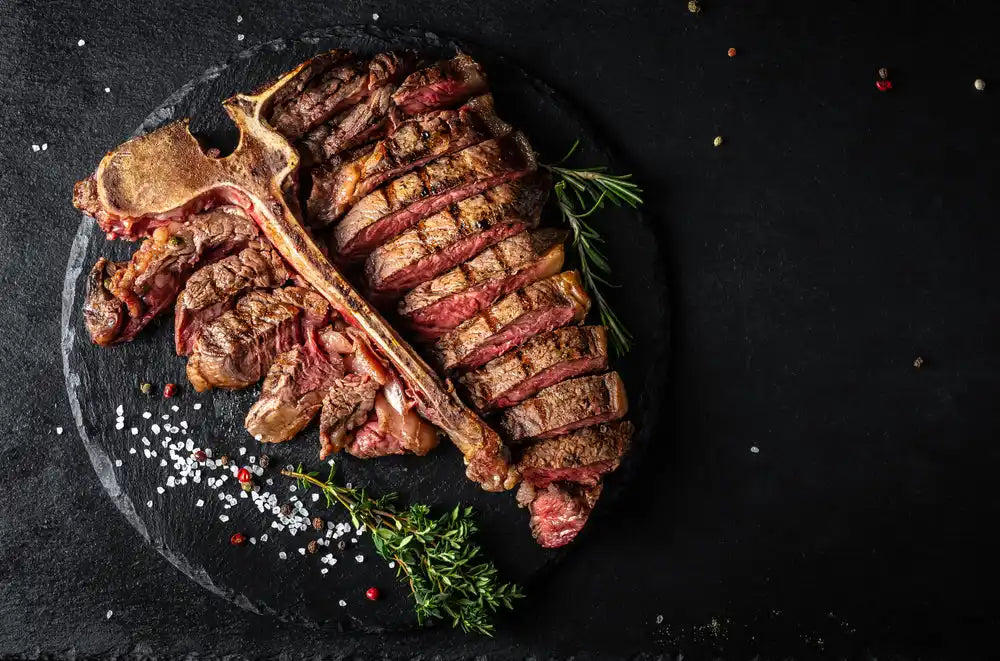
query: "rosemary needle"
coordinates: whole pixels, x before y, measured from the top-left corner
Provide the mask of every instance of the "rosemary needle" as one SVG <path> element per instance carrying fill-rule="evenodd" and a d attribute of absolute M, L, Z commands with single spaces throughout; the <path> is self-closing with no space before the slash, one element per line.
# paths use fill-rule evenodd
<path fill-rule="evenodd" d="M 602 323 L 607 327 L 618 355 L 624 355 L 630 348 L 632 337 L 630 333 L 612 309 L 602 293 L 599 285 L 614 286 L 606 279 L 611 273 L 611 266 L 600 247 L 603 239 L 587 218 L 608 203 L 620 207 L 626 206 L 635 208 L 642 204 L 642 189 L 631 180 L 631 175 L 611 175 L 602 167 L 572 169 L 561 165 L 574 154 L 580 144 L 578 139 L 563 158 L 554 164 L 543 165 L 556 179 L 553 189 L 561 215 L 573 232 L 573 244 L 579 255 L 581 273 L 586 287 L 592 295 Z"/>

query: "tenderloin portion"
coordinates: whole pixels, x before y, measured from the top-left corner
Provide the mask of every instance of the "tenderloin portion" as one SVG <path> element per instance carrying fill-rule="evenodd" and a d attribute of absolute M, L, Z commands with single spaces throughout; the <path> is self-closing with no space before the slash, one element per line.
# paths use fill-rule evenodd
<path fill-rule="evenodd" d="M 339 219 L 353 204 L 385 182 L 444 155 L 510 132 L 512 128 L 496 117 L 491 96 L 486 95 L 473 99 L 457 110 L 443 110 L 418 116 L 400 123 L 388 137 L 350 157 L 313 171 L 312 178 L 313 186 L 307 206 L 307 216 L 311 225 L 322 226 Z M 318 148 L 311 146 L 312 158 L 318 161 L 328 161 L 335 155 L 322 145 Z"/>
<path fill-rule="evenodd" d="M 379 384 L 369 377 L 357 374 L 349 374 L 341 378 L 334 379 L 330 385 L 323 400 L 320 421 L 320 459 L 324 460 L 329 456 L 342 450 L 349 440 L 346 434 L 365 423 L 375 403 L 375 398 Z"/>
<path fill-rule="evenodd" d="M 535 170 L 536 166 L 533 153 L 524 135 L 518 132 L 500 138 L 489 140 L 437 159 L 395 180 L 361 199 L 334 228 L 333 237 L 336 250 L 341 259 L 352 260 L 364 257 L 376 246 L 414 224 L 423 217 L 437 212 L 449 205 L 505 182 L 515 179 Z"/>
<path fill-rule="evenodd" d="M 417 71 L 406 78 L 393 95 L 393 103 L 406 114 L 413 115 L 433 109 L 454 105 L 464 99 L 487 91 L 487 80 L 481 68 L 470 56 L 460 54 L 451 59 Z"/>
<path fill-rule="evenodd" d="M 268 289 L 281 286 L 289 279 L 290 274 L 282 259 L 268 241 L 254 240 L 242 251 L 199 269 L 188 280 L 175 305 L 175 346 L 178 355 L 189 355 L 204 325 L 217 318 L 233 307 L 236 296 L 250 289 Z"/>
<path fill-rule="evenodd" d="M 272 363 L 264 380 L 259 398 L 249 411 L 245 420 L 245 429 L 259 441 L 267 443 L 279 443 L 289 440 L 306 427 L 320 409 L 327 390 L 344 373 L 343 362 L 339 354 L 326 351 L 322 343 L 317 344 L 310 341 L 305 345 L 299 345 L 277 356 Z"/>
<path fill-rule="evenodd" d="M 419 286 L 404 296 L 398 307 L 399 312 L 423 338 L 435 338 L 459 325 L 464 321 L 487 308 L 500 297 L 535 281 L 556 274 L 563 265 L 565 231 L 546 228 L 516 235 L 488 248 L 471 260 Z"/>
<path fill-rule="evenodd" d="M 564 381 L 540 391 L 538 395 L 504 411 L 500 417 L 500 425 L 510 442 L 521 442 L 533 439 L 542 439 L 560 435 L 576 429 L 622 418 L 627 412 L 627 400 L 623 382 L 616 371 L 602 375 L 581 377 Z"/>
<path fill-rule="evenodd" d="M 112 267 L 105 259 L 93 270 L 89 283 L 92 287 L 87 296 L 89 306 L 93 311 L 104 310 L 103 314 L 90 314 L 87 319 L 88 330 L 95 343 L 106 344 L 130 340 L 156 316 L 172 304 L 188 277 L 199 265 L 213 262 L 243 248 L 259 234 L 256 226 L 243 212 L 233 207 L 222 207 L 195 215 L 185 222 L 171 222 L 156 228 L 151 236 L 144 240 L 129 262 L 118 263 Z M 114 305 L 109 296 L 121 302 L 120 318 L 112 312 Z M 104 273 L 98 285 L 97 272 Z"/>
<path fill-rule="evenodd" d="M 601 326 L 571 326 L 535 336 L 519 347 L 491 361 L 481 368 L 460 376 L 459 382 L 476 408 L 481 411 L 510 407 L 552 385 L 573 377 L 604 371 L 608 366 L 607 337 L 606 329 Z"/>
<path fill-rule="evenodd" d="M 366 99 L 378 89 L 398 81 L 412 69 L 412 55 L 391 52 L 381 53 L 368 60 L 361 59 L 346 51 L 332 51 L 310 60 L 293 81 L 276 94 L 271 106 L 269 123 L 280 133 L 291 140 L 295 140 L 326 120 Z"/>
<path fill-rule="evenodd" d="M 429 280 L 471 258 L 486 248 L 523 231 L 537 226 L 541 211 L 548 194 L 548 178 L 530 176 L 502 185 L 461 201 L 419 221 L 415 226 L 376 248 L 366 260 L 365 272 L 370 291 L 377 296 L 393 296 Z"/>
<path fill-rule="evenodd" d="M 570 544 L 584 526 L 603 488 L 599 483 L 593 486 L 584 486 L 572 484 L 553 484 L 541 490 L 536 490 L 527 483 L 523 483 L 517 494 L 518 502 L 523 506 L 528 507 L 531 515 L 530 524 L 533 537 L 543 548 L 557 548 Z"/>
<path fill-rule="evenodd" d="M 590 300 L 580 282 L 578 272 L 568 271 L 539 281 L 504 297 L 481 313 L 464 322 L 437 340 L 431 349 L 434 359 L 446 371 L 472 369 L 485 364 L 490 360 L 521 344 L 534 335 L 574 322 L 582 323 L 590 307 Z"/>
<path fill-rule="evenodd" d="M 330 310 L 325 299 L 311 290 L 291 286 L 271 291 L 254 291 L 241 298 L 235 307 L 204 327 L 193 348 L 192 354 L 187 364 L 187 377 L 197 391 L 202 392 L 215 387 L 233 389 L 246 387 L 260 380 L 278 354 L 306 341 L 329 320 Z"/>
<path fill-rule="evenodd" d="M 602 476 L 616 470 L 634 432 L 634 426 L 629 421 L 617 421 L 583 428 L 564 435 L 539 441 L 528 447 L 522 453 L 518 464 L 523 481 L 539 489 L 545 488 L 554 482 L 570 482 L 592 486 L 597 484 Z"/>

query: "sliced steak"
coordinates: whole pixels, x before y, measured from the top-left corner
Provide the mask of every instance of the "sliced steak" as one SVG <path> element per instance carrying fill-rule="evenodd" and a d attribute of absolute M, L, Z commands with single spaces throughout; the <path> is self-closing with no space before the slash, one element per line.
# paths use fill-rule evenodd
<path fill-rule="evenodd" d="M 245 428 L 258 441 L 266 443 L 281 443 L 292 438 L 307 425 L 319 411 L 327 391 L 344 372 L 343 361 L 338 353 L 324 351 L 323 344 L 310 341 L 280 354 L 273 361 L 264 380 L 260 395 L 245 417 Z"/>
<path fill-rule="evenodd" d="M 502 412 L 499 421 L 501 428 L 510 442 L 521 442 L 533 439 L 543 439 L 567 433 L 572 430 L 622 418 L 627 412 L 628 405 L 624 385 L 617 371 L 601 375 L 581 377 L 564 381 L 542 390 L 536 396 Z"/>
<path fill-rule="evenodd" d="M 617 421 L 579 429 L 564 435 L 539 441 L 527 447 L 521 455 L 518 465 L 521 472 L 523 481 L 537 488 L 544 488 L 555 482 L 570 482 L 587 485 L 596 485 L 602 476 L 616 469 L 629 444 L 634 431 L 633 425 L 627 421 Z"/>
<path fill-rule="evenodd" d="M 271 106 L 270 124 L 290 140 L 296 140 L 315 127 L 337 114 L 363 101 L 381 87 L 395 83 L 412 70 L 412 58 L 409 54 L 389 52 L 378 54 L 369 60 L 360 59 L 343 51 L 334 51 L 310 61 L 300 72 L 294 83 L 283 88 L 280 98 L 275 98 Z"/>
<path fill-rule="evenodd" d="M 259 234 L 252 220 L 235 207 L 221 207 L 191 217 L 187 222 L 173 222 L 157 228 L 150 237 L 144 240 L 129 262 L 116 264 L 112 270 L 106 263 L 101 268 L 106 274 L 99 287 L 87 295 L 96 302 L 90 307 L 111 310 L 114 305 L 106 297 L 113 296 L 123 304 L 122 319 L 117 320 L 114 315 L 91 315 L 88 328 L 95 343 L 106 344 L 130 340 L 156 316 L 172 304 L 188 277 L 199 265 L 213 262 L 243 248 Z"/>
<path fill-rule="evenodd" d="M 500 297 L 535 281 L 556 274 L 563 265 L 565 231 L 546 228 L 516 235 L 488 248 L 471 260 L 427 282 L 423 283 L 403 297 L 397 310 L 423 338 L 435 338 L 490 306 Z"/>
<path fill-rule="evenodd" d="M 606 329 L 602 326 L 570 326 L 534 336 L 523 345 L 491 361 L 481 368 L 460 376 L 459 381 L 476 409 L 486 411 L 513 406 L 543 389 L 570 378 L 605 371 L 608 365 L 607 338 Z"/>
<path fill-rule="evenodd" d="M 464 54 L 460 54 L 451 59 L 417 71 L 407 77 L 393 94 L 393 103 L 409 116 L 430 110 L 452 106 L 469 97 L 485 93 L 488 88 L 485 76 L 480 66 L 470 57 Z"/>
<path fill-rule="evenodd" d="M 88 274 L 87 290 L 84 302 L 84 323 L 93 342 L 103 346 L 112 344 L 118 340 L 126 315 L 125 304 L 112 293 L 111 285 L 118 270 L 124 268 L 128 262 L 113 262 L 101 257 Z"/>
<path fill-rule="evenodd" d="M 369 420 L 356 434 L 354 439 L 347 445 L 346 450 L 349 454 L 364 459 L 408 452 L 421 456 L 425 455 L 438 445 L 438 436 L 435 428 L 423 420 L 410 408 L 401 413 L 391 404 L 383 392 L 375 397 L 374 412 L 369 416 Z"/>
<path fill-rule="evenodd" d="M 431 350 L 434 360 L 447 372 L 479 367 L 537 334 L 574 322 L 582 323 L 589 309 L 590 300 L 582 286 L 576 271 L 567 271 L 539 281 L 504 297 L 481 313 L 463 323 L 437 340 Z"/>
<path fill-rule="evenodd" d="M 348 374 L 343 377 L 336 379 L 330 384 L 322 403 L 322 412 L 320 418 L 320 459 L 324 460 L 343 449 L 349 441 L 347 433 L 365 423 L 375 403 L 375 397 L 380 385 L 368 376 L 356 374 Z"/>
<path fill-rule="evenodd" d="M 602 485 L 584 486 L 573 484 L 553 484 L 543 489 L 537 490 L 525 482 L 518 491 L 517 498 L 519 503 L 529 508 L 530 514 L 530 525 L 533 537 L 543 548 L 559 548 L 570 543 L 584 526 L 601 493 Z"/>
<path fill-rule="evenodd" d="M 175 305 L 175 344 L 177 355 L 190 355 L 192 348 L 204 325 L 219 317 L 233 306 L 238 295 L 250 289 L 268 289 L 282 286 L 291 276 L 280 255 L 266 240 L 254 240 L 242 251 L 199 269 L 188 280 Z"/>
<path fill-rule="evenodd" d="M 366 259 L 365 271 L 368 287 L 375 298 L 394 296 L 427 281 L 468 260 L 488 247 L 525 230 L 536 227 L 549 190 L 547 177 L 530 175 L 516 181 L 493 188 L 449 206 L 441 211 L 419 221 L 415 226 L 376 248 Z"/>
<path fill-rule="evenodd" d="M 486 95 L 475 98 L 456 110 L 444 110 L 421 115 L 403 122 L 386 138 L 367 148 L 359 149 L 357 155 L 334 162 L 312 172 L 312 188 L 307 206 L 309 223 L 314 226 L 326 225 L 340 218 L 357 201 L 390 179 L 400 176 L 439 157 L 511 132 L 511 127 L 496 117 L 491 96 Z M 312 158 L 317 161 L 329 161 L 334 156 L 321 146 L 313 151 Z"/>
<path fill-rule="evenodd" d="M 386 85 L 375 90 L 364 100 L 311 131 L 301 140 L 300 149 L 306 164 L 323 163 L 348 150 L 381 137 L 385 133 L 389 120 L 388 114 L 391 107 L 392 86 Z"/>
<path fill-rule="evenodd" d="M 337 252 L 341 259 L 352 260 L 366 256 L 376 246 L 416 223 L 420 219 L 437 212 L 449 205 L 505 182 L 515 179 L 535 170 L 536 166 L 533 153 L 525 137 L 518 132 L 481 143 L 439 158 L 395 180 L 361 199 L 334 228 L 333 236 Z"/>
<path fill-rule="evenodd" d="M 192 354 L 187 364 L 187 377 L 197 391 L 202 392 L 215 387 L 233 389 L 246 387 L 260 380 L 278 354 L 306 341 L 320 327 L 327 323 L 331 311 L 323 296 L 305 288 L 290 286 L 272 291 L 253 291 L 239 300 L 235 307 L 204 327 L 193 348 Z"/>

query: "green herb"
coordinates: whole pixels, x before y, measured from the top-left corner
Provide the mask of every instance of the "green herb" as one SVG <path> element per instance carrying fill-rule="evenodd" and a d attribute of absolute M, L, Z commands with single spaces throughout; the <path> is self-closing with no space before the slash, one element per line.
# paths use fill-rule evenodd
<path fill-rule="evenodd" d="M 619 356 L 628 352 L 633 337 L 610 307 L 598 285 L 613 286 L 607 279 L 611 272 L 610 264 L 600 248 L 603 239 L 587 219 L 607 203 L 620 207 L 627 206 L 635 208 L 642 203 L 641 190 L 631 179 L 631 175 L 608 175 L 603 167 L 576 169 L 560 167 L 576 150 L 579 145 L 577 140 L 566 155 L 557 163 L 543 166 L 555 176 L 554 190 L 557 203 L 564 220 L 573 231 L 573 244 L 579 254 L 580 266 L 585 285 L 593 297 L 602 323 L 607 327 Z"/>
<path fill-rule="evenodd" d="M 409 587 L 414 599 L 418 622 L 422 624 L 429 620 L 449 619 L 454 627 L 461 627 L 464 631 L 492 635 L 493 627 L 489 616 L 501 608 L 512 609 L 514 599 L 524 597 L 518 585 L 499 582 L 496 566 L 480 558 L 480 547 L 470 540 L 476 529 L 471 507 L 456 506 L 449 514 L 434 518 L 426 505 L 415 504 L 401 510 L 394 507 L 395 493 L 373 499 L 362 489 L 345 487 L 334 483 L 335 468 L 332 464 L 327 480 L 321 481 L 316 472 L 305 473 L 300 464 L 296 471 L 282 470 L 283 475 L 297 479 L 300 488 L 305 491 L 314 486 L 323 490 L 328 508 L 338 503 L 347 510 L 355 527 L 363 526 L 369 530 L 377 553 L 385 560 L 396 562 L 397 577 Z"/>

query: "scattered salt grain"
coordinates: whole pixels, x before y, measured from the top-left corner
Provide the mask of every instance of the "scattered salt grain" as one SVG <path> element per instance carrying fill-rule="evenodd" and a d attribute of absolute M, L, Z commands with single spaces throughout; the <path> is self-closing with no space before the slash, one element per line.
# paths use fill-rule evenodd
<path fill-rule="evenodd" d="M 172 405 L 171 408 L 172 411 L 177 412 L 179 411 L 179 407 L 176 405 Z"/>
<path fill-rule="evenodd" d="M 169 464 L 168 463 L 165 459 L 161 459 L 160 464 L 161 467 L 165 467 Z"/>
<path fill-rule="evenodd" d="M 298 550 L 299 554 L 304 556 L 306 552 L 306 549 L 304 548 L 298 548 Z"/>
<path fill-rule="evenodd" d="M 159 434 L 161 429 L 159 425 L 155 423 L 151 425 L 151 430 L 155 435 Z"/>
<path fill-rule="evenodd" d="M 394 561 L 390 561 L 388 564 L 388 566 L 390 569 L 395 568 L 395 563 Z"/>
<path fill-rule="evenodd" d="M 138 428 L 134 427 L 133 426 L 130 430 L 131 434 L 134 436 L 138 435 Z"/>
<path fill-rule="evenodd" d="M 656 624 L 660 624 L 664 621 L 664 617 L 662 614 L 658 614 L 655 619 Z"/>
<path fill-rule="evenodd" d="M 116 459 L 115 461 L 115 465 L 116 467 L 120 467 L 124 464 L 123 463 L 121 459 Z"/>
<path fill-rule="evenodd" d="M 180 427 L 184 429 L 186 429 L 188 428 L 188 424 L 186 420 L 184 420 L 180 422 Z"/>
<path fill-rule="evenodd" d="M 136 449 L 133 447 L 129 449 L 129 453 L 134 455 L 135 454 L 137 453 Z"/>
<path fill-rule="evenodd" d="M 202 408 L 202 404 L 200 403 L 196 403 L 193 405 L 193 409 L 195 410 L 199 410 Z"/>
<path fill-rule="evenodd" d="M 145 411 L 144 413 L 143 411 L 142 417 L 145 419 L 150 419 L 152 415 L 149 411 Z"/>
<path fill-rule="evenodd" d="M 377 13 L 373 13 L 372 16 L 373 21 L 378 21 L 379 19 L 379 14 Z"/>
<path fill-rule="evenodd" d="M 148 459 L 151 457 L 150 451 L 148 448 L 144 448 L 143 451 L 144 457 Z"/>
<path fill-rule="evenodd" d="M 244 40 L 245 36 L 244 34 L 238 34 L 237 36 L 237 40 L 242 42 Z"/>
<path fill-rule="evenodd" d="M 251 537 L 250 540 L 251 544 L 256 545 L 257 541 L 257 539 L 253 537 Z"/>
<path fill-rule="evenodd" d="M 57 435 L 61 435 L 62 434 L 64 430 L 63 427 L 56 427 L 55 432 L 56 430 Z"/>
<path fill-rule="evenodd" d="M 32 149 L 35 153 L 36 152 L 40 151 L 40 146 L 36 144 L 32 144 Z"/>
<path fill-rule="evenodd" d="M 122 404 L 118 405 L 118 406 L 115 411 L 117 416 L 122 416 L 124 412 L 123 406 Z"/>
<path fill-rule="evenodd" d="M 284 560 L 288 557 L 287 556 L 286 552 L 282 551 L 278 553 L 280 559 Z"/>
<path fill-rule="evenodd" d="M 112 610 L 108 610 L 106 614 L 106 619 L 110 619 L 113 615 L 113 611 Z"/>
<path fill-rule="evenodd" d="M 48 147 L 47 143 L 43 143 L 41 146 L 41 150 L 43 151 L 47 150 L 47 146 Z"/>
<path fill-rule="evenodd" d="M 204 500 L 202 499 L 198 499 L 198 500 L 196 503 L 196 507 L 198 507 L 200 508 L 204 506 Z"/>
<path fill-rule="evenodd" d="M 758 452 L 759 454 L 759 448 L 756 446 L 752 446 L 750 449 L 751 453 L 757 454 Z"/>
<path fill-rule="evenodd" d="M 163 414 L 161 417 L 162 420 L 169 420 L 169 414 Z"/>
<path fill-rule="evenodd" d="M 244 20 L 243 19 L 242 15 L 238 15 L 236 18 L 236 22 L 239 23 L 240 23 Z"/>
<path fill-rule="evenodd" d="M 364 556 L 360 554 L 356 556 L 355 557 L 356 562 L 361 563 L 364 561 Z"/>
<path fill-rule="evenodd" d="M 173 488 L 175 485 L 175 480 L 173 476 L 168 476 L 167 481 L 166 483 L 168 487 Z"/>
<path fill-rule="evenodd" d="M 290 485 L 289 487 L 289 491 L 291 492 L 295 492 L 296 490 L 296 486 L 294 485 Z"/>
<path fill-rule="evenodd" d="M 268 536 L 266 533 L 261 535 L 260 539 L 262 542 L 266 542 L 268 540 Z"/>
<path fill-rule="evenodd" d="M 240 447 L 239 450 L 240 457 L 246 455 L 246 451 L 247 451 L 245 447 Z"/>
<path fill-rule="evenodd" d="M 116 422 L 115 429 L 118 430 L 122 430 L 124 427 L 124 423 L 122 422 L 118 422 L 117 424 Z"/>
<path fill-rule="evenodd" d="M 228 515 L 222 514 L 220 515 L 219 516 L 219 520 L 224 523 L 229 521 L 229 519 Z"/>
<path fill-rule="evenodd" d="M 341 599 L 338 603 L 341 607 L 345 607 L 347 605 L 345 600 Z"/>
<path fill-rule="evenodd" d="M 86 43 L 84 39 L 80 39 L 77 43 L 78 46 L 81 47 L 85 46 Z"/>
<path fill-rule="evenodd" d="M 157 493 L 161 495 L 165 493 L 165 489 L 161 486 L 158 486 L 156 489 Z"/>
<path fill-rule="evenodd" d="M 323 575 L 327 574 L 329 570 L 327 569 L 329 568 L 323 568 L 320 570 Z"/>
<path fill-rule="evenodd" d="M 111 91 L 110 87 L 105 87 L 104 90 L 105 93 L 110 93 Z"/>
<path fill-rule="evenodd" d="M 148 500 L 146 504 L 148 508 L 152 508 L 153 504 L 153 502 L 152 500 Z"/>
<path fill-rule="evenodd" d="M 317 502 L 319 499 L 319 494 L 317 493 L 313 493 L 312 496 L 312 500 L 313 502 Z"/>

